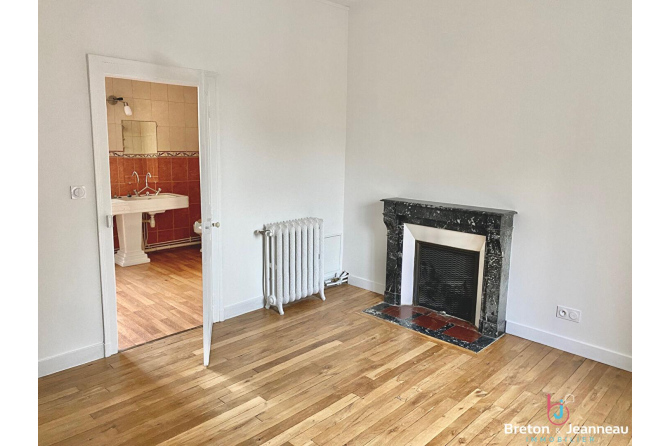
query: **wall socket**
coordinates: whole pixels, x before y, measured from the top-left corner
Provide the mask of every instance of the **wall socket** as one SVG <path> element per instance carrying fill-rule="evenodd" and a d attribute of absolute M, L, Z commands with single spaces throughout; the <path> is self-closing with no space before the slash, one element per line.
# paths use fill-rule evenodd
<path fill-rule="evenodd" d="M 562 319 L 577 323 L 581 322 L 581 311 L 579 310 L 566 307 L 562 306 L 557 306 L 556 317 Z"/>

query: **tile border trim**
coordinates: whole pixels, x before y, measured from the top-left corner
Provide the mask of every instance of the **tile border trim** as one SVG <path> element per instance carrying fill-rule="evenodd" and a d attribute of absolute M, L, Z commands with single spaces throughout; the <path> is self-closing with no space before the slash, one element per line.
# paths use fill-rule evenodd
<path fill-rule="evenodd" d="M 154 154 L 125 154 L 122 152 L 109 152 L 110 158 L 151 158 L 174 157 L 199 157 L 199 151 L 171 151 L 167 152 L 163 151 L 164 152 L 158 152 Z"/>

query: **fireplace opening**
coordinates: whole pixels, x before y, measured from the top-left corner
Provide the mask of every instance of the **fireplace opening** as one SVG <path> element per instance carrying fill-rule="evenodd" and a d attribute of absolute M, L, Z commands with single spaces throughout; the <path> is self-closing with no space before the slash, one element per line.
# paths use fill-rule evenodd
<path fill-rule="evenodd" d="M 422 306 L 438 311 L 442 311 L 452 316 L 468 321 L 474 325 L 478 325 L 476 319 L 476 311 L 480 260 L 480 252 L 462 249 L 420 241 L 416 241 L 415 254 L 414 293 L 414 305 Z"/>

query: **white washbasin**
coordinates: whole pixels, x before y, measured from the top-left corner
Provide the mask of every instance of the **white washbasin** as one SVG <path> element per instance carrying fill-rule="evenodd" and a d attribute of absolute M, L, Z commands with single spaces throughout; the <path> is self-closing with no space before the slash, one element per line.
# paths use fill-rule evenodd
<path fill-rule="evenodd" d="M 122 267 L 131 266 L 146 263 L 150 261 L 143 249 L 143 235 L 142 231 L 143 213 L 149 214 L 149 223 L 151 227 L 155 226 L 155 214 L 162 213 L 168 210 L 189 208 L 189 196 L 167 193 L 157 195 L 121 197 L 112 199 L 112 213 L 116 218 L 116 224 L 119 240 L 119 249 L 115 256 L 115 262 Z"/>
<path fill-rule="evenodd" d="M 160 213 L 168 210 L 186 208 L 189 206 L 189 196 L 167 193 L 162 193 L 157 195 L 122 197 L 112 199 L 112 215 L 119 215 L 145 212 L 151 214 Z"/>

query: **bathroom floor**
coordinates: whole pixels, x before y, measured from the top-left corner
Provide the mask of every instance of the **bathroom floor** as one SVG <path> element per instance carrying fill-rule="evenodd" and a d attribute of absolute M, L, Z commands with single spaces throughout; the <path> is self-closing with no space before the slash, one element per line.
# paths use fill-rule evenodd
<path fill-rule="evenodd" d="M 200 246 L 159 251 L 148 253 L 151 262 L 147 264 L 125 267 L 116 266 L 117 308 L 119 351 L 202 325 L 202 274 Z"/>

